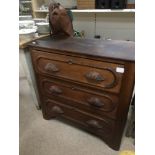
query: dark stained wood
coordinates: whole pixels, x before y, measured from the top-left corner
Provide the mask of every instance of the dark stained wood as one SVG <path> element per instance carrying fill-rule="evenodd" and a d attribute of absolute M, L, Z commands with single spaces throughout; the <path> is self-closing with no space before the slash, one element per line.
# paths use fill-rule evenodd
<path fill-rule="evenodd" d="M 92 92 L 87 91 L 89 90 L 83 89 L 81 88 L 76 85 L 72 84 L 59 80 L 49 78 L 41 76 L 39 76 L 39 82 L 40 80 L 39 86 L 44 97 L 45 96 L 46 96 L 51 99 L 61 102 L 65 102 L 65 104 L 73 106 L 88 112 L 91 113 L 95 113 L 96 115 L 103 116 L 107 116 L 113 119 L 116 119 L 116 112 L 118 104 L 118 96 L 107 93 L 101 92 L 103 93 L 99 94 Z M 95 100 L 97 100 L 97 102 L 100 102 L 101 106 L 95 106 Z M 57 90 L 53 91 L 53 88 Z"/>
<path fill-rule="evenodd" d="M 108 91 L 112 92 L 119 93 L 121 84 L 122 74 L 116 72 L 116 68 L 119 67 L 124 68 L 124 65 L 119 64 L 115 63 L 111 63 L 96 61 L 81 58 L 77 57 L 74 57 L 56 54 L 47 54 L 43 52 L 37 51 L 33 51 L 32 57 L 34 61 L 36 69 L 37 72 L 41 74 L 59 78 L 65 80 L 73 81 L 75 82 L 84 84 L 90 87 L 94 87 Z M 103 80 L 98 80 L 98 77 L 95 77 L 93 73 L 98 74 L 99 77 L 103 78 Z M 47 66 L 52 66 L 54 70 L 47 70 Z"/>
<path fill-rule="evenodd" d="M 127 4 L 127 9 L 135 9 L 135 4 Z"/>
<path fill-rule="evenodd" d="M 72 38 L 68 37 L 70 38 L 58 37 L 54 38 L 49 37 L 45 37 L 45 38 L 37 40 L 36 43 L 37 44 L 29 44 L 29 46 L 31 46 L 34 48 L 40 48 L 57 50 L 61 51 L 65 51 L 73 53 L 77 53 L 86 55 L 97 56 L 107 58 L 117 59 L 121 60 L 134 61 L 135 57 L 134 50 L 135 52 L 135 46 L 134 42 L 130 41 L 126 41 L 110 40 L 104 40 L 90 39 Z"/>
<path fill-rule="evenodd" d="M 80 110 L 81 109 L 74 108 L 70 106 L 63 104 L 53 100 L 47 99 L 45 99 L 44 104 L 46 104 L 45 114 L 45 118 L 60 117 L 67 117 L 67 118 L 77 122 L 82 125 L 88 127 L 86 128 L 92 127 L 96 133 L 96 130 L 100 129 L 101 136 L 105 131 L 107 137 L 107 135 L 112 132 L 113 127 L 115 123 L 113 120 L 97 117 L 94 115 L 86 113 L 85 112 Z M 93 126 L 91 122 L 88 121 L 96 121 L 96 127 L 94 124 Z"/>
<path fill-rule="evenodd" d="M 133 90 L 134 86 L 135 76 L 135 64 L 133 63 L 129 63 L 127 62 L 125 66 L 126 71 L 124 76 L 123 78 L 123 82 L 121 90 L 119 107 L 117 113 L 117 123 L 115 129 L 118 134 L 114 135 L 114 139 L 115 139 L 113 142 L 115 146 L 116 143 L 120 143 L 122 142 L 118 140 L 122 137 L 122 136 L 124 128 L 126 121 L 129 108 L 129 107 L 131 100 L 133 91 L 130 90 Z"/>
<path fill-rule="evenodd" d="M 59 38 L 48 38 L 40 39 L 35 44 L 31 43 L 29 46 L 31 53 L 32 61 L 36 77 L 37 84 L 40 96 L 42 112 L 45 119 L 58 118 L 63 118 L 72 122 L 76 125 L 85 130 L 96 135 L 102 139 L 112 148 L 119 151 L 122 136 L 128 112 L 134 84 L 134 42 L 118 41 L 104 41 L 91 39 Z"/>

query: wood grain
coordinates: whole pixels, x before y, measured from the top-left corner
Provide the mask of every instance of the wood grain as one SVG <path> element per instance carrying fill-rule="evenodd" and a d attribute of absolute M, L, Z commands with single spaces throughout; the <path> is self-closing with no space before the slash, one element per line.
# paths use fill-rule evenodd
<path fill-rule="evenodd" d="M 38 89 L 40 96 L 41 106 L 44 119 L 59 118 L 68 120 L 78 127 L 96 135 L 102 139 L 114 150 L 119 150 L 123 132 L 133 91 L 135 70 L 134 65 L 134 42 L 120 41 L 105 41 L 90 39 L 62 38 L 55 38 L 46 37 L 46 38 L 37 40 L 35 44 L 29 44 L 29 49 L 30 47 L 33 66 L 35 73 Z"/>

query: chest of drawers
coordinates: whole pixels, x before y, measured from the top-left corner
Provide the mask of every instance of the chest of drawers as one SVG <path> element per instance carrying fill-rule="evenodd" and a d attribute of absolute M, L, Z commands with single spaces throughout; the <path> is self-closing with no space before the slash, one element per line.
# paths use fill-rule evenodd
<path fill-rule="evenodd" d="M 119 150 L 122 135 L 126 121 L 134 84 L 134 43 L 125 41 L 105 41 L 90 39 L 66 38 L 54 38 L 46 37 L 29 44 L 33 66 L 37 83 L 38 91 L 40 96 L 40 100 L 42 112 L 45 119 L 49 119 L 59 117 L 67 120 L 77 126 L 101 138 L 112 148 L 116 150 Z"/>

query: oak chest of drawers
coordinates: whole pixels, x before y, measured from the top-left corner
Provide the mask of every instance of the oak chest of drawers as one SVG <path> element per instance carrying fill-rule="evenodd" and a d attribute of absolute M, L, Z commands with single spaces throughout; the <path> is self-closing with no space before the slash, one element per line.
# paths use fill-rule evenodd
<path fill-rule="evenodd" d="M 111 148 L 118 150 L 120 146 L 124 127 L 125 125 L 134 84 L 134 43 L 125 41 L 104 41 L 92 39 L 64 38 L 56 38 L 46 37 L 29 44 L 33 66 L 36 78 L 38 90 L 40 97 L 42 113 L 45 119 L 49 119 L 57 117 L 63 118 L 68 120 L 79 127 L 102 138 Z"/>

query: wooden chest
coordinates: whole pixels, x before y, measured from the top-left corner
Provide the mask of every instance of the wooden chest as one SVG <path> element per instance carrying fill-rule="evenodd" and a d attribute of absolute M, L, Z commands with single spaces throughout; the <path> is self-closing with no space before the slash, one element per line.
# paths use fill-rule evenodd
<path fill-rule="evenodd" d="M 130 102 L 132 95 L 134 83 L 134 43 L 125 41 L 104 41 L 92 39 L 66 38 L 53 38 L 47 37 L 28 44 L 31 52 L 32 61 L 37 83 L 38 89 L 40 96 L 42 112 L 45 119 L 49 119 L 57 117 L 63 118 L 87 131 L 96 135 L 103 139 L 110 147 L 118 151 L 122 140 L 121 139 L 127 116 Z"/>

